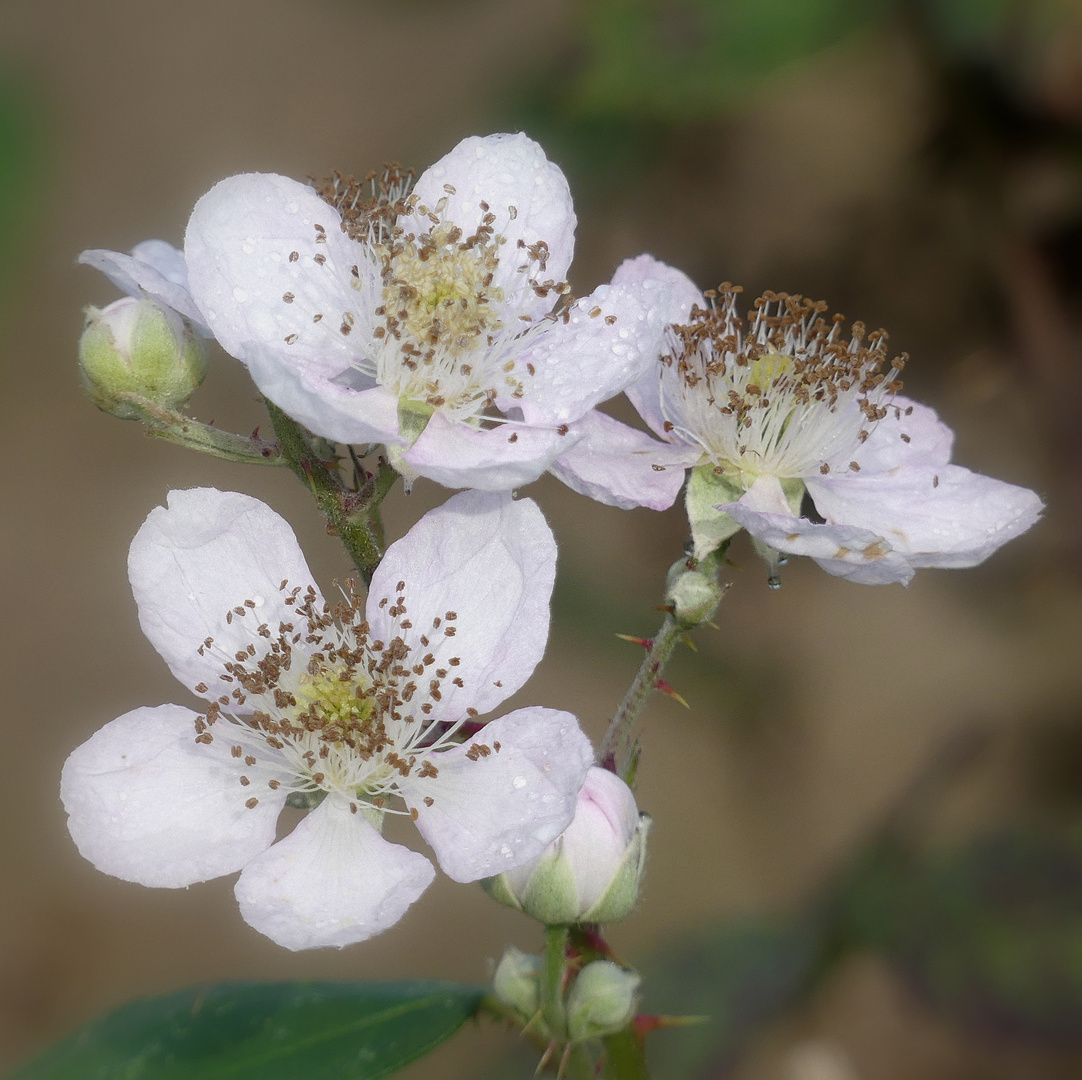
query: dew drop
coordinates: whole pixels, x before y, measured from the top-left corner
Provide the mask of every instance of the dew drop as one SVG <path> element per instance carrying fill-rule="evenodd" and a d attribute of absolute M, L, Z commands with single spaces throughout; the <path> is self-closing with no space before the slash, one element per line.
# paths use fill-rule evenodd
<path fill-rule="evenodd" d="M 239 287 L 234 287 L 233 292 L 233 299 L 238 303 L 245 303 L 248 299 L 248 295 L 247 291 Z"/>
<path fill-rule="evenodd" d="M 515 789 L 519 790 L 526 786 L 526 778 L 522 776 L 517 776 L 512 779 L 512 784 Z"/>
<path fill-rule="evenodd" d="M 767 583 L 768 587 L 774 590 L 780 589 L 781 585 L 781 578 L 777 575 L 772 575 L 768 578 Z"/>
<path fill-rule="evenodd" d="M 242 252 L 246 255 L 251 255 L 254 251 L 253 245 L 249 243 L 242 244 Z"/>
<path fill-rule="evenodd" d="M 292 214 L 296 214 L 299 208 L 297 203 L 295 201 L 291 201 L 286 204 L 285 209 L 287 213 Z"/>

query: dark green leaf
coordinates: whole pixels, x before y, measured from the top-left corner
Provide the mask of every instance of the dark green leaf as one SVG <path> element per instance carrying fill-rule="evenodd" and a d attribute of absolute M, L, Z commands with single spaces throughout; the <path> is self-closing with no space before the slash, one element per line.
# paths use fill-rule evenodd
<path fill-rule="evenodd" d="M 9 1075 L 8 1080 L 375 1080 L 393 1073 L 446 1041 L 476 1011 L 484 991 L 478 988 L 447 983 L 418 981 L 380 984 L 309 982 L 267 984 L 241 983 L 192 988 L 164 996 L 128 1003 L 45 1051 L 41 1056 Z"/>

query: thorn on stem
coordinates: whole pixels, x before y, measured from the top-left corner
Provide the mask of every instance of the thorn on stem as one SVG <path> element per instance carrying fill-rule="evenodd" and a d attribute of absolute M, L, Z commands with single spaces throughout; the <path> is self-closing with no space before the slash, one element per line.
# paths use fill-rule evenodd
<path fill-rule="evenodd" d="M 668 684 L 662 679 L 655 680 L 655 689 L 660 691 L 671 697 L 686 708 L 690 709 L 688 702 Z"/>

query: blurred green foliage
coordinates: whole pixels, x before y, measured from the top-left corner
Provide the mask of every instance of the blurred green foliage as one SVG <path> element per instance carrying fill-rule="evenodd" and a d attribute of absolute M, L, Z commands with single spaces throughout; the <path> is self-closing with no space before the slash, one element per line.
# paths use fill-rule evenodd
<path fill-rule="evenodd" d="M 9 1080 L 267 1080 L 380 1080 L 430 1052 L 451 1036 L 478 1010 L 483 990 L 451 983 L 407 982 L 381 984 L 294 982 L 290 983 L 240 983 L 198 987 L 128 1003 L 57 1043 L 31 1062 L 7 1075 Z"/>
<path fill-rule="evenodd" d="M 0 69 L 0 298 L 0 317 L 3 314 L 33 234 L 36 212 L 43 194 L 45 149 L 44 120 L 41 107 L 34 94 L 32 81 L 19 73 Z"/>

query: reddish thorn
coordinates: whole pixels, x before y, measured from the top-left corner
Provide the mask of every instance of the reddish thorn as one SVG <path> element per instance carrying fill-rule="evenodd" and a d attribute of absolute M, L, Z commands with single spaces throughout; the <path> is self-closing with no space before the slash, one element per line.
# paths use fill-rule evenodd
<path fill-rule="evenodd" d="M 615 636 L 620 639 L 640 646 L 647 650 L 651 649 L 654 643 L 653 639 L 639 637 L 617 633 Z"/>
<path fill-rule="evenodd" d="M 260 429 L 258 425 L 253 431 L 251 435 L 251 440 L 258 440 L 259 436 L 259 431 Z"/>
<path fill-rule="evenodd" d="M 690 707 L 685 699 L 669 685 L 661 679 L 657 679 L 655 683 L 655 688 L 676 700 L 686 708 L 690 709 Z"/>

